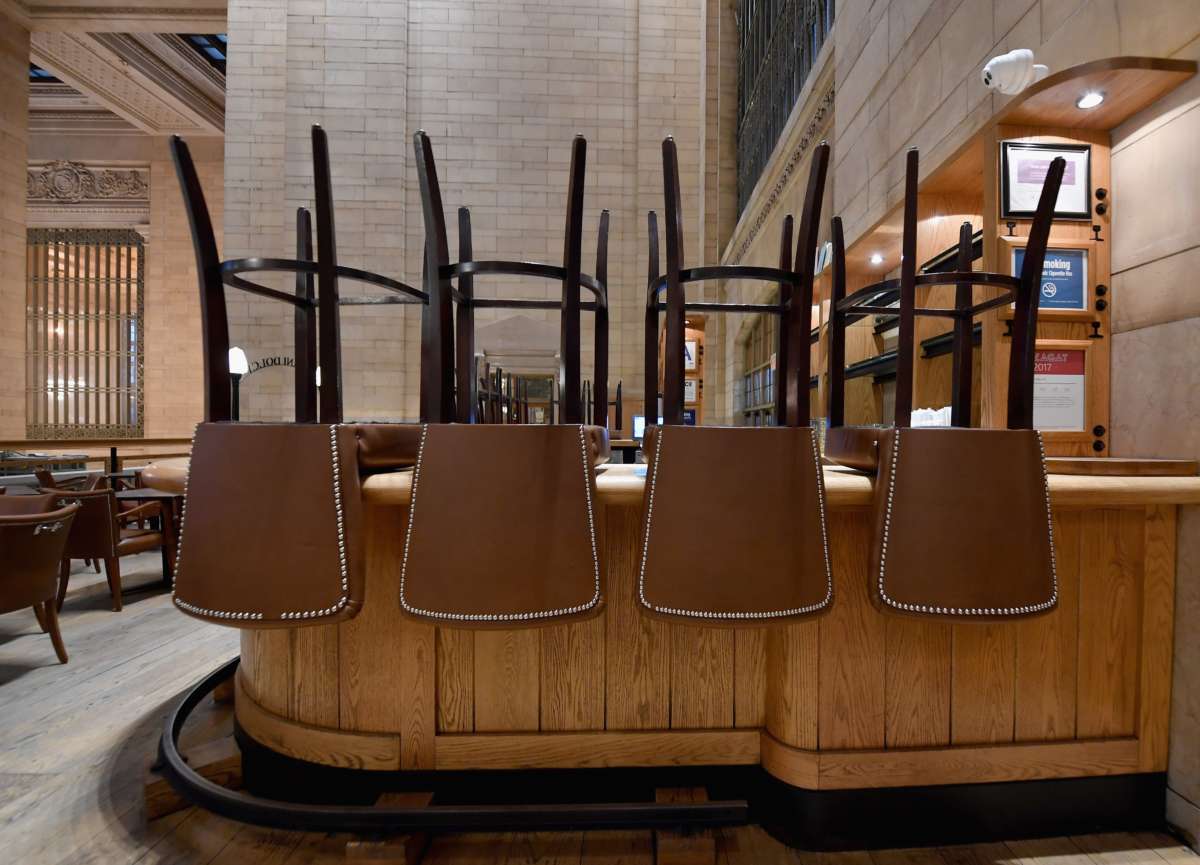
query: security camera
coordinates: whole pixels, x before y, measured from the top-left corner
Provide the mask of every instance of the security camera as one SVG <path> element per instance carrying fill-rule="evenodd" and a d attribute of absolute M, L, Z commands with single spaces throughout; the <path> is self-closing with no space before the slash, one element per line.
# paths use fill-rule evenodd
<path fill-rule="evenodd" d="M 1048 66 L 1035 64 L 1033 52 L 1028 49 L 1015 49 L 1005 54 L 995 57 L 986 64 L 982 71 L 981 76 L 984 86 L 991 90 L 995 90 L 1006 95 L 1017 94 L 1032 84 L 1043 79 L 1049 72 Z"/>

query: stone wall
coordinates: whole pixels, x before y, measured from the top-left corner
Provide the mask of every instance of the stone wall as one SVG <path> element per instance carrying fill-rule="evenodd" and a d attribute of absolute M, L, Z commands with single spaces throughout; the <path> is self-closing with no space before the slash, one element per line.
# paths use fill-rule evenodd
<path fill-rule="evenodd" d="M 27 85 L 29 56 L 29 33 L 0 12 L 0 153 L 4 156 L 0 160 L 0 438 L 22 438 L 25 434 L 25 347 L 26 238 L 25 205 L 28 111 Z"/>

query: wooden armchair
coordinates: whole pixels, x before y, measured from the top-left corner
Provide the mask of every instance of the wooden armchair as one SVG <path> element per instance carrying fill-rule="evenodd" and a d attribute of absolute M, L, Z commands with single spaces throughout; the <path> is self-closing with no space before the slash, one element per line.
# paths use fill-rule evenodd
<path fill-rule="evenodd" d="M 5 496 L 0 501 L 0 548 L 5 552 L 0 558 L 0 613 L 15 611 L 24 607 L 32 607 L 42 629 L 49 633 L 60 662 L 67 663 L 68 657 L 59 628 L 55 600 L 55 575 L 70 528 L 79 506 L 72 504 L 55 510 L 56 495 Z"/>
<path fill-rule="evenodd" d="M 162 550 L 164 575 L 170 572 L 165 531 L 166 521 L 160 519 L 161 530 L 129 527 L 131 521 L 162 516 L 161 506 L 155 501 L 122 512 L 112 489 L 99 489 L 90 491 L 59 493 L 57 497 L 61 503 L 78 502 L 80 507 L 63 552 L 56 608 L 62 609 L 70 574 L 70 559 L 103 559 L 114 611 L 122 610 L 119 558 L 157 548 Z"/>

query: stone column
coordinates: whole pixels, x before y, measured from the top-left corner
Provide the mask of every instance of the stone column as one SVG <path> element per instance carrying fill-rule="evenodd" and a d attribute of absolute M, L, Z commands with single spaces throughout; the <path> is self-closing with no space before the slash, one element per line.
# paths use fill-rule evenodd
<path fill-rule="evenodd" d="M 29 31 L 0 12 L 0 438 L 23 438 L 25 434 L 25 355 L 26 237 L 26 171 L 28 140 L 28 68 L 30 52 Z"/>

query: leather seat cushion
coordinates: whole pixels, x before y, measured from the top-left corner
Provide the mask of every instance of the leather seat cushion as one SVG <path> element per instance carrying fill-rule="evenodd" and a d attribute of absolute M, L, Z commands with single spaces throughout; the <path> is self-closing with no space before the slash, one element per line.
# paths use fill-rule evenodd
<path fill-rule="evenodd" d="M 880 440 L 890 430 L 880 427 L 839 426 L 826 428 L 824 455 L 831 462 L 853 469 L 870 473 L 874 473 L 878 469 Z"/>
<path fill-rule="evenodd" d="M 983 620 L 1024 617 L 1052 609 L 1058 601 L 1051 520 L 1041 440 L 1037 431 L 952 428 L 902 428 L 888 431 L 881 442 L 881 460 L 875 500 L 875 528 L 870 573 L 875 603 L 884 610 L 918 616 Z"/>
<path fill-rule="evenodd" d="M 175 602 L 186 614 L 240 628 L 294 627 L 352 618 L 362 606 L 365 580 L 362 508 L 355 430 L 351 425 L 205 423 L 196 428 L 179 542 Z"/>
<path fill-rule="evenodd" d="M 152 530 L 122 529 L 116 552 L 120 556 L 156 549 L 163 544 L 163 537 L 160 532 Z"/>
<path fill-rule="evenodd" d="M 808 427 L 739 428 L 664 426 L 647 429 L 644 448 L 648 463 L 643 526 L 643 548 L 638 596 L 643 609 L 654 615 L 699 624 L 763 626 L 773 621 L 805 618 L 823 612 L 832 603 L 832 580 L 827 546 L 822 473 L 813 430 Z"/>
<path fill-rule="evenodd" d="M 601 610 L 603 577 L 601 515 L 595 499 L 594 454 L 587 430 L 580 425 L 429 425 L 425 428 L 415 471 L 401 576 L 400 604 L 408 615 L 466 628 L 537 626 L 590 617 Z"/>

